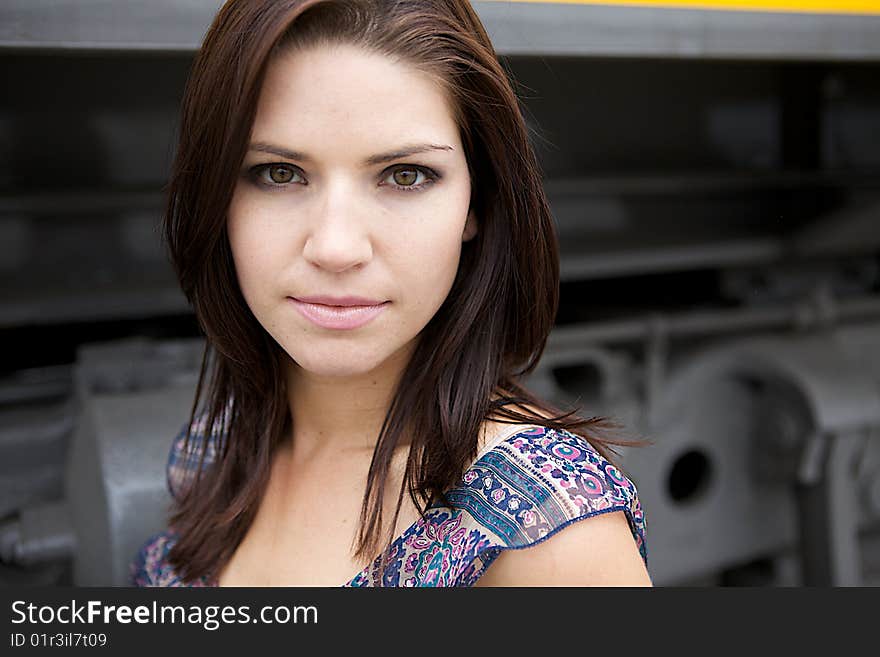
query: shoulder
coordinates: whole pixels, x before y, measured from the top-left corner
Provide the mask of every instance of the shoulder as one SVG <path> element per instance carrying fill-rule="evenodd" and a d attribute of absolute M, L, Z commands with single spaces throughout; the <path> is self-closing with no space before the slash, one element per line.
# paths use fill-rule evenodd
<path fill-rule="evenodd" d="M 166 466 L 166 479 L 168 490 L 173 500 L 179 501 L 186 489 L 195 479 L 197 472 L 204 469 L 216 460 L 219 431 L 207 432 L 207 413 L 198 414 L 193 422 L 184 424 L 172 441 Z M 134 586 L 172 586 L 179 585 L 177 576 L 167 561 L 168 554 L 176 542 L 177 536 L 172 527 L 148 537 L 142 545 L 129 566 L 129 583 Z"/>
<path fill-rule="evenodd" d="M 473 585 L 478 586 L 651 586 L 651 581 L 646 566 L 633 540 L 626 515 L 622 510 L 582 517 L 583 522 L 574 522 L 554 532 L 544 540 L 528 546 L 529 550 L 511 549 L 499 551 L 493 560 L 486 563 L 486 573 Z"/>
<path fill-rule="evenodd" d="M 129 583 L 134 586 L 145 587 L 167 586 L 168 577 L 171 572 L 167 564 L 167 556 L 176 539 L 173 531 L 167 530 L 149 537 L 141 547 L 129 568 Z"/>
<path fill-rule="evenodd" d="M 179 500 L 186 489 L 195 479 L 198 472 L 205 469 L 215 462 L 219 447 L 221 433 L 216 426 L 212 432 L 207 429 L 208 416 L 207 412 L 201 412 L 190 425 L 184 424 L 173 441 L 169 454 L 166 470 L 167 486 L 173 499 Z"/>
<path fill-rule="evenodd" d="M 482 584 L 499 585 L 502 579 L 512 585 L 529 585 L 529 577 L 517 576 L 531 572 L 532 583 L 571 585 L 606 582 L 615 576 L 634 581 L 647 580 L 646 563 L 645 519 L 634 482 L 603 456 L 583 437 L 564 430 L 556 430 L 536 425 L 511 436 L 491 449 L 465 473 L 462 487 L 456 490 L 456 505 L 465 508 L 485 527 L 487 536 L 476 564 L 466 570 L 462 585 L 472 585 L 496 562 Z"/>
<path fill-rule="evenodd" d="M 178 536 L 172 529 L 168 529 L 152 536 L 146 540 L 129 566 L 129 584 L 138 587 L 205 587 L 210 585 L 208 580 L 204 577 L 188 583 L 181 579 L 174 567 L 169 562 L 169 553 L 178 540 Z"/>

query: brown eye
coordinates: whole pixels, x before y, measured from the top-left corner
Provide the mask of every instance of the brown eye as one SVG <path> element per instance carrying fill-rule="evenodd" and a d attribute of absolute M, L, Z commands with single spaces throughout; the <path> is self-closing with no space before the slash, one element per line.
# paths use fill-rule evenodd
<path fill-rule="evenodd" d="M 284 184 L 290 182 L 293 178 L 295 174 L 294 170 L 291 167 L 283 165 L 272 165 L 268 171 L 270 180 L 274 183 L 279 184 Z"/>
<path fill-rule="evenodd" d="M 389 186 L 393 190 L 401 192 L 416 192 L 424 190 L 437 181 L 442 177 L 439 173 L 428 168 L 416 165 L 401 164 L 396 167 L 391 167 L 382 173 L 387 176 L 381 184 Z"/>
<path fill-rule="evenodd" d="M 412 169 L 399 169 L 393 173 L 394 182 L 399 185 L 405 187 L 412 186 L 416 181 L 418 179 L 419 171 Z"/>

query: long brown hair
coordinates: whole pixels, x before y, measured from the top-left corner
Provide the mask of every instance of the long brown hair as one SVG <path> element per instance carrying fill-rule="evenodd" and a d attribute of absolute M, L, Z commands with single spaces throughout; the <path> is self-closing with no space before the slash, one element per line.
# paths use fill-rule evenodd
<path fill-rule="evenodd" d="M 179 144 L 170 179 L 164 229 L 172 263 L 206 337 L 206 347 L 192 408 L 191 427 L 199 415 L 210 434 L 217 434 L 216 458 L 177 498 L 170 522 L 179 536 L 168 558 L 184 581 L 217 576 L 247 532 L 266 488 L 274 450 L 289 429 L 291 421 L 279 347 L 253 316 L 238 286 L 225 224 L 237 174 L 246 152 L 267 62 L 281 49 L 345 42 L 395 57 L 432 75 L 451 97 L 472 179 L 472 206 L 480 224 L 478 234 L 463 245 L 459 269 L 448 297 L 421 334 L 413 356 L 401 376 L 377 440 L 362 506 L 355 556 L 362 560 L 373 557 L 381 544 L 394 538 L 380 536 L 386 478 L 396 444 L 408 435 L 411 447 L 391 529 L 395 526 L 405 489 L 420 512 L 457 482 L 477 455 L 480 426 L 486 419 L 543 425 L 580 434 L 608 459 L 607 446 L 635 443 L 606 435 L 616 425 L 602 418 L 583 418 L 536 398 L 517 382 L 536 367 L 555 319 L 559 298 L 559 261 L 556 233 L 518 99 L 480 21 L 468 0 L 230 0 L 220 9 L 196 57 L 183 99 Z M 526 404 L 549 415 L 535 415 Z"/>

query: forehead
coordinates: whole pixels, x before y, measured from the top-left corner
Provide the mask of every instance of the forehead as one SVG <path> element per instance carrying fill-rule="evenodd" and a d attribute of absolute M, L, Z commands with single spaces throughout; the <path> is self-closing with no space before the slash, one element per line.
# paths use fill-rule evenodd
<path fill-rule="evenodd" d="M 251 140 L 284 140 L 291 145 L 319 144 L 329 148 L 343 141 L 351 150 L 360 145 L 419 140 L 457 141 L 458 129 L 446 91 L 433 77 L 405 62 L 351 45 L 341 44 L 315 46 L 282 52 L 270 60 L 261 92 Z"/>

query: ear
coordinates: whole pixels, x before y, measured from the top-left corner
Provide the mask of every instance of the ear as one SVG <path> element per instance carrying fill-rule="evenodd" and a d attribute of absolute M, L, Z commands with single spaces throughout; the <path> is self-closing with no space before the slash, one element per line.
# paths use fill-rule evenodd
<path fill-rule="evenodd" d="M 471 240 L 478 232 L 478 223 L 473 210 L 469 210 L 464 230 L 463 229 L 462 240 L 464 242 Z"/>

